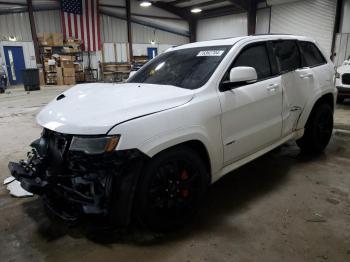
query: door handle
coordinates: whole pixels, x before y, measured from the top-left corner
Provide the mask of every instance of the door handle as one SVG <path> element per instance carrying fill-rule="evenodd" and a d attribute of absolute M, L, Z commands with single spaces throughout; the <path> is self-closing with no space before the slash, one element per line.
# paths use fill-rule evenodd
<path fill-rule="evenodd" d="M 300 75 L 300 78 L 312 78 L 313 76 L 313 74 L 311 73 L 308 73 Z"/>
<path fill-rule="evenodd" d="M 277 90 L 279 86 L 278 84 L 270 84 L 267 88 L 268 91 L 272 92 Z"/>

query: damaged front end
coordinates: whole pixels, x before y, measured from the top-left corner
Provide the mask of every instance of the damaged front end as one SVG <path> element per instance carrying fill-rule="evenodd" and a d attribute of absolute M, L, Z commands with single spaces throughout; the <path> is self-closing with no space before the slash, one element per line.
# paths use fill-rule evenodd
<path fill-rule="evenodd" d="M 57 216 L 66 221 L 75 221 L 83 215 L 113 216 L 113 223 L 124 226 L 129 223 L 134 193 L 142 166 L 147 157 L 137 150 L 127 150 L 123 151 L 109 150 L 92 154 L 87 150 L 77 150 L 80 144 L 76 142 L 74 147 L 72 142 L 76 137 L 44 129 L 41 138 L 31 144 L 32 149 L 27 156 L 27 160 L 18 163 L 10 162 L 9 167 L 11 174 L 20 181 L 23 188 L 28 191 L 43 197 L 45 205 Z M 96 135 L 93 139 L 100 139 Z"/>

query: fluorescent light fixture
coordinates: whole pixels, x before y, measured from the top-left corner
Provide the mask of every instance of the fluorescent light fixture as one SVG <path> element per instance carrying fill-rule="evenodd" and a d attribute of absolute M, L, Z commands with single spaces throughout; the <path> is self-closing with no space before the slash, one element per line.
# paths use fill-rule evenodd
<path fill-rule="evenodd" d="M 198 13 L 202 12 L 202 9 L 198 8 L 195 8 L 191 9 L 191 12 L 194 13 Z"/>
<path fill-rule="evenodd" d="M 141 7 L 148 7 L 152 5 L 153 4 L 149 1 L 142 1 L 140 4 Z"/>

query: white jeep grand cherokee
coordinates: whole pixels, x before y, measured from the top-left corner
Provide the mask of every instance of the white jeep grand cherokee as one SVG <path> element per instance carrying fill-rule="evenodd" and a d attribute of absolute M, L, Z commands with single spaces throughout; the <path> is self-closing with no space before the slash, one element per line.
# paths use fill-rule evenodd
<path fill-rule="evenodd" d="M 333 64 L 320 50 L 314 40 L 304 37 L 280 35 L 242 37 L 187 44 L 172 49 L 150 61 L 124 84 L 97 83 L 78 85 L 58 96 L 38 114 L 37 121 L 43 128 L 42 137 L 31 144 L 33 148 L 28 160 L 9 164 L 10 171 L 28 191 L 42 195 L 46 206 L 57 215 L 66 220 L 73 221 L 84 215 L 98 215 L 107 218 L 117 225 L 126 225 L 134 218 L 152 230 L 165 230 L 174 229 L 187 221 L 194 213 L 201 202 L 208 186 L 226 174 L 275 148 L 289 140 L 295 140 L 302 150 L 317 153 L 325 149 L 332 135 L 334 106 L 337 93 L 334 83 L 335 70 Z"/>

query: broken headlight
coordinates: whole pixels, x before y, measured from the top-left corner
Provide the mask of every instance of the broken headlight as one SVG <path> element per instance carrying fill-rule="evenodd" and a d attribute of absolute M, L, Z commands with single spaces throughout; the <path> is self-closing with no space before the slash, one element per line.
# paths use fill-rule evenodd
<path fill-rule="evenodd" d="M 101 154 L 106 152 L 110 152 L 114 150 L 118 144 L 120 136 L 116 136 L 96 137 L 85 137 L 73 136 L 71 144 L 69 150 L 72 151 L 78 151 L 83 152 L 87 154 Z"/>

